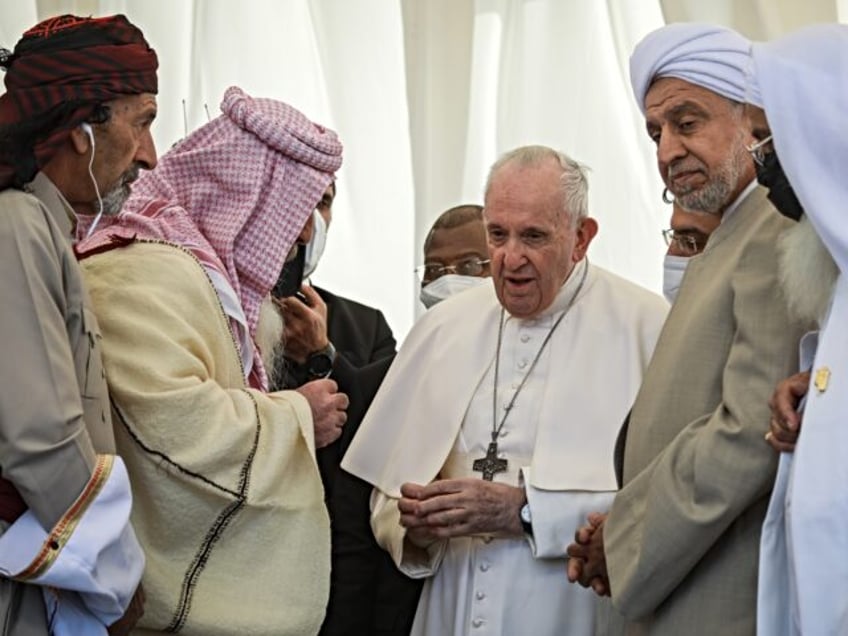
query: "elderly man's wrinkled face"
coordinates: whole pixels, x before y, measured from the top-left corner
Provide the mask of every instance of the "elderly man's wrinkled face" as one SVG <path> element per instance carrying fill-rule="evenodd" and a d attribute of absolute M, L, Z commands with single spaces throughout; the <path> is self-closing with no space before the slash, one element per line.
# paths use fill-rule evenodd
<path fill-rule="evenodd" d="M 492 275 L 500 304 L 512 315 L 521 318 L 533 318 L 549 307 L 576 263 L 584 257 L 589 244 L 597 231 L 597 225 L 593 219 L 587 218 L 572 224 L 564 210 L 564 197 L 560 179 L 562 171 L 556 161 L 551 160 L 538 165 L 528 166 L 508 164 L 496 172 L 486 196 L 484 211 Z"/>
<path fill-rule="evenodd" d="M 646 124 L 648 133 L 657 146 L 658 167 L 666 185 L 683 208 L 694 211 L 720 214 L 741 192 L 754 177 L 753 163 L 745 146 L 752 141 L 749 120 L 743 116 L 741 107 L 711 91 L 677 78 L 661 78 L 653 83 L 645 98 Z"/>
<path fill-rule="evenodd" d="M 110 118 L 106 123 L 92 125 L 96 142 L 92 170 L 102 197 L 104 214 L 109 215 L 117 214 L 130 194 L 131 184 L 138 176 L 141 169 L 152 169 L 157 163 L 156 151 L 150 128 L 157 112 L 156 96 L 152 94 L 139 94 L 119 98 L 106 103 L 110 110 Z M 91 203 L 94 213 L 98 211 L 96 197 Z"/>

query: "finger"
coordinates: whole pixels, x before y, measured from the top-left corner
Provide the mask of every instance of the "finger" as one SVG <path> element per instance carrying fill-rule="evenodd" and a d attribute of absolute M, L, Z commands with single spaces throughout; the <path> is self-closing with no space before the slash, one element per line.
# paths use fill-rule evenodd
<path fill-rule="evenodd" d="M 403 497 L 398 500 L 398 507 L 401 514 L 414 514 L 417 510 L 418 500 L 413 498 Z"/>
<path fill-rule="evenodd" d="M 461 508 L 457 504 L 456 496 L 450 495 L 427 496 L 423 494 L 419 501 L 419 512 L 423 517 Z"/>
<path fill-rule="evenodd" d="M 403 527 L 410 528 L 424 528 L 429 526 L 426 521 L 414 514 L 405 514 L 400 516 L 400 523 Z"/>
<path fill-rule="evenodd" d="M 778 426 L 772 426 L 769 432 L 771 434 L 769 439 L 773 439 L 778 442 L 783 443 L 796 443 L 798 436 L 798 431 L 789 431 Z"/>
<path fill-rule="evenodd" d="M 309 306 L 314 308 L 317 304 L 323 304 L 323 301 L 319 295 L 311 285 L 304 283 L 301 286 L 301 292 L 306 299 Z"/>
<path fill-rule="evenodd" d="M 589 524 L 596 528 L 604 521 L 606 517 L 606 513 L 596 512 L 591 512 L 587 517 Z"/>
<path fill-rule="evenodd" d="M 431 497 L 461 492 L 465 486 L 465 480 L 459 479 L 442 479 L 444 480 L 435 481 L 425 486 L 421 497 Z"/>
<path fill-rule="evenodd" d="M 281 300 L 281 307 L 287 320 L 305 320 L 308 318 L 310 310 L 302 301 L 295 297 L 288 297 Z"/>
<path fill-rule="evenodd" d="M 350 401 L 348 396 L 344 393 L 336 393 L 334 396 L 334 402 L 337 409 L 344 410 L 348 408 Z"/>
<path fill-rule="evenodd" d="M 407 482 L 402 484 L 400 490 L 403 497 L 417 500 L 420 499 L 420 495 L 424 488 L 423 485 L 411 482 Z"/>
<path fill-rule="evenodd" d="M 599 577 L 594 577 L 590 583 L 591 587 L 596 594 L 600 596 L 605 596 L 607 593 L 607 587 L 604 581 Z"/>
<path fill-rule="evenodd" d="M 781 453 L 785 452 L 790 453 L 794 452 L 796 444 L 794 443 L 785 443 L 776 441 L 772 437 L 769 441 L 770 446 L 776 451 Z"/>
<path fill-rule="evenodd" d="M 584 526 L 579 528 L 575 536 L 576 543 L 584 544 L 588 544 L 591 540 L 592 536 L 595 532 L 595 528 L 591 526 Z"/>
<path fill-rule="evenodd" d="M 334 394 L 338 393 L 338 385 L 334 380 L 327 378 L 323 379 L 311 381 L 323 390 L 330 394 Z"/>
<path fill-rule="evenodd" d="M 584 560 L 588 557 L 588 551 L 585 546 L 576 543 L 572 543 L 567 547 L 566 551 L 568 558 L 576 558 Z"/>
<path fill-rule="evenodd" d="M 567 567 L 567 572 L 566 572 L 569 582 L 574 583 L 578 582 L 582 574 L 582 569 L 583 563 L 580 559 L 572 558 L 568 560 Z"/>

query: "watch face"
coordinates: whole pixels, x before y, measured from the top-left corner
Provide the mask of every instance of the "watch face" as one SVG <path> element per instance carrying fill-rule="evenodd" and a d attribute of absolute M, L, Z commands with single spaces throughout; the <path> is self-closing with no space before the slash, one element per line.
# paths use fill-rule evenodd
<path fill-rule="evenodd" d="M 316 377 L 326 377 L 331 372 L 333 365 L 333 361 L 330 355 L 323 353 L 318 353 L 310 356 L 307 362 L 308 371 L 311 376 Z"/>
<path fill-rule="evenodd" d="M 531 523 L 531 515 L 530 511 L 529 504 L 525 504 L 520 510 L 520 516 L 521 520 L 525 523 Z"/>

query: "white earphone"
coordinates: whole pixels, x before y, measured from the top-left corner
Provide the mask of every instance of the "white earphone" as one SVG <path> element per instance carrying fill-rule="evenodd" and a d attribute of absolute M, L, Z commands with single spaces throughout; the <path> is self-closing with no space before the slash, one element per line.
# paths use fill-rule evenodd
<path fill-rule="evenodd" d="M 102 199 L 97 182 L 93 174 L 93 163 L 95 151 L 95 140 L 92 128 L 90 124 L 86 122 L 82 122 L 79 127 L 89 138 L 91 145 L 91 154 L 88 166 L 88 172 L 95 190 L 99 209 L 86 235 L 86 238 L 91 235 L 102 217 L 103 211 L 103 204 Z"/>

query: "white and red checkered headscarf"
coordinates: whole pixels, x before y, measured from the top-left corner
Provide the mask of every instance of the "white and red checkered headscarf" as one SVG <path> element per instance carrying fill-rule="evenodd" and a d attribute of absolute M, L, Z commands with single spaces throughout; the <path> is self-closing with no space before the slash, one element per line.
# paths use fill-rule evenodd
<path fill-rule="evenodd" d="M 277 100 L 252 98 L 236 87 L 228 88 L 221 105 L 222 115 L 195 131 L 162 156 L 154 170 L 145 173 L 133 186 L 133 193 L 119 216 L 101 220 L 102 228 L 76 246 L 80 257 L 138 239 L 160 239 L 190 249 L 205 266 L 215 268 L 225 276 L 241 300 L 251 336 L 255 337 L 260 305 L 277 280 L 286 257 L 342 161 L 342 146 L 335 133 L 314 123 L 293 107 Z M 254 360 L 263 388 L 268 385 L 259 355 Z M 86 229 L 81 222 L 78 235 Z"/>

